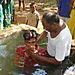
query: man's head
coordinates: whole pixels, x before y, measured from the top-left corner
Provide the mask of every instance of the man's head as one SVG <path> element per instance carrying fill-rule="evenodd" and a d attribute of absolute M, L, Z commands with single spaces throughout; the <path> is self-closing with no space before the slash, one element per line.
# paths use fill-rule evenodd
<path fill-rule="evenodd" d="M 59 25 L 60 19 L 58 15 L 54 13 L 48 12 L 44 14 L 42 18 L 42 23 L 45 29 L 51 32 L 55 31 L 58 27 Z"/>
<path fill-rule="evenodd" d="M 35 2 L 32 2 L 30 5 L 30 10 L 32 13 L 36 10 L 36 6 Z"/>
<path fill-rule="evenodd" d="M 29 43 L 35 42 L 37 38 L 37 34 L 35 30 L 25 30 L 23 35 L 25 42 L 31 42 Z"/>

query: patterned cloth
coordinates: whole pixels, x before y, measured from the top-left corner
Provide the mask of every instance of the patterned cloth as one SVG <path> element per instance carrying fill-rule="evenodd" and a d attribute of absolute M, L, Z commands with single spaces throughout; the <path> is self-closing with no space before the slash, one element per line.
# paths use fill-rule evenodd
<path fill-rule="evenodd" d="M 33 65 L 38 63 L 34 61 L 33 61 L 31 57 L 27 55 L 28 54 L 24 51 L 26 51 L 26 47 L 25 46 L 21 46 L 17 48 L 16 51 L 16 65 L 18 65 L 18 67 L 24 67 L 24 64 Z M 48 54 L 46 50 L 42 48 L 38 47 L 39 49 L 37 51 L 38 55 L 41 56 L 47 56 Z"/>

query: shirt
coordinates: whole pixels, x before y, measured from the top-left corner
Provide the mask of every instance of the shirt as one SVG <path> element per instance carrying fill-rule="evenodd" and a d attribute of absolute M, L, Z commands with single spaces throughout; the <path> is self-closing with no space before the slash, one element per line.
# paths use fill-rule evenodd
<path fill-rule="evenodd" d="M 70 55 L 70 51 L 72 38 L 69 30 L 67 26 L 66 27 L 66 28 L 61 31 L 55 38 L 51 38 L 50 33 L 49 31 L 48 34 L 48 43 L 47 50 L 50 56 L 56 57 L 54 58 L 58 61 L 62 61 L 66 58 L 65 57 Z M 47 31 L 46 30 L 46 32 L 47 32 Z"/>
<path fill-rule="evenodd" d="M 63 17 L 69 18 L 70 16 L 71 8 L 69 6 L 71 2 L 71 0 L 59 0 L 58 7 L 60 11 L 59 15 Z"/>
<path fill-rule="evenodd" d="M 29 12 L 26 17 L 27 24 L 35 27 L 37 26 L 37 22 L 40 18 L 40 16 L 38 12 L 36 11 L 33 12 L 35 13 Z"/>
<path fill-rule="evenodd" d="M 27 50 L 25 45 L 23 46 L 21 46 L 17 47 L 16 52 L 16 58 L 15 56 L 16 61 L 16 65 L 19 67 L 24 67 L 24 64 L 27 63 L 29 65 L 33 65 L 37 63 L 38 62 L 33 61 L 32 57 L 29 56 L 25 51 Z M 37 53 L 39 56 L 47 56 L 48 54 L 47 50 L 45 50 L 45 49 L 38 46 Z"/>

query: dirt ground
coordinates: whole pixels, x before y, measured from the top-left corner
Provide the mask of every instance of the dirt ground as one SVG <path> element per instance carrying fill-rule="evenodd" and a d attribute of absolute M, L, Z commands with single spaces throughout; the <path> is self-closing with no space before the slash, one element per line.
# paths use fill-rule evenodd
<path fill-rule="evenodd" d="M 12 34 L 21 30 L 23 28 L 21 28 L 17 25 L 21 24 L 25 24 L 25 17 L 26 15 L 29 11 L 29 4 L 28 2 L 25 6 L 25 10 L 23 11 L 24 10 L 18 11 L 18 3 L 17 1 L 14 5 L 15 13 L 14 17 L 14 21 L 12 25 L 11 23 L 11 27 L 5 28 L 7 29 L 0 30 L 0 39 L 11 35 Z M 43 14 L 43 13 L 48 11 L 57 12 L 57 9 L 59 9 L 55 6 L 50 6 L 52 7 L 49 6 L 45 7 L 44 8 L 43 3 L 37 3 L 38 6 L 37 7 L 38 9 L 37 10 L 40 14 L 41 18 Z M 40 23 L 41 25 L 41 20 Z M 21 7 L 22 9 L 22 6 Z"/>

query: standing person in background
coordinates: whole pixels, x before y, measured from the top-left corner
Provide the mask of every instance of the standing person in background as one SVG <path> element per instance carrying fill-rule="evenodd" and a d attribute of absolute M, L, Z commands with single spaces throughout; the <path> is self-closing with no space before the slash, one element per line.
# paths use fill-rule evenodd
<path fill-rule="evenodd" d="M 70 9 L 71 0 L 59 0 L 58 3 L 58 13 L 61 17 L 62 19 L 66 21 L 67 24 L 69 22 L 67 21 L 70 17 L 71 7 Z"/>
<path fill-rule="evenodd" d="M 23 12 L 25 9 L 25 1 L 23 0 L 19 0 L 19 12 L 21 9 L 21 2 L 23 6 Z"/>
<path fill-rule="evenodd" d="M 36 27 L 37 28 L 40 18 L 40 16 L 36 9 L 36 5 L 35 2 L 32 2 L 30 5 L 30 11 L 27 15 L 26 20 L 26 24 L 32 26 Z"/>
<path fill-rule="evenodd" d="M 72 10 L 70 15 L 70 19 L 68 25 L 68 26 L 70 30 L 72 35 L 72 39 L 74 39 L 75 41 L 75 0 L 72 0 L 71 6 Z"/>
<path fill-rule="evenodd" d="M 0 30 L 4 29 L 3 28 L 3 21 L 4 17 L 3 12 L 3 7 L 2 6 L 3 0 L 0 0 Z"/>
<path fill-rule="evenodd" d="M 10 4 L 10 8 L 11 18 L 11 23 L 15 22 L 14 21 L 14 17 L 15 11 L 14 4 L 14 0 L 11 0 Z"/>
<path fill-rule="evenodd" d="M 4 0 L 3 3 L 3 10 L 4 18 L 4 22 L 3 20 L 4 27 L 9 26 L 11 23 L 11 16 L 10 9 L 11 11 L 10 6 L 11 8 L 10 4 L 11 0 Z"/>

